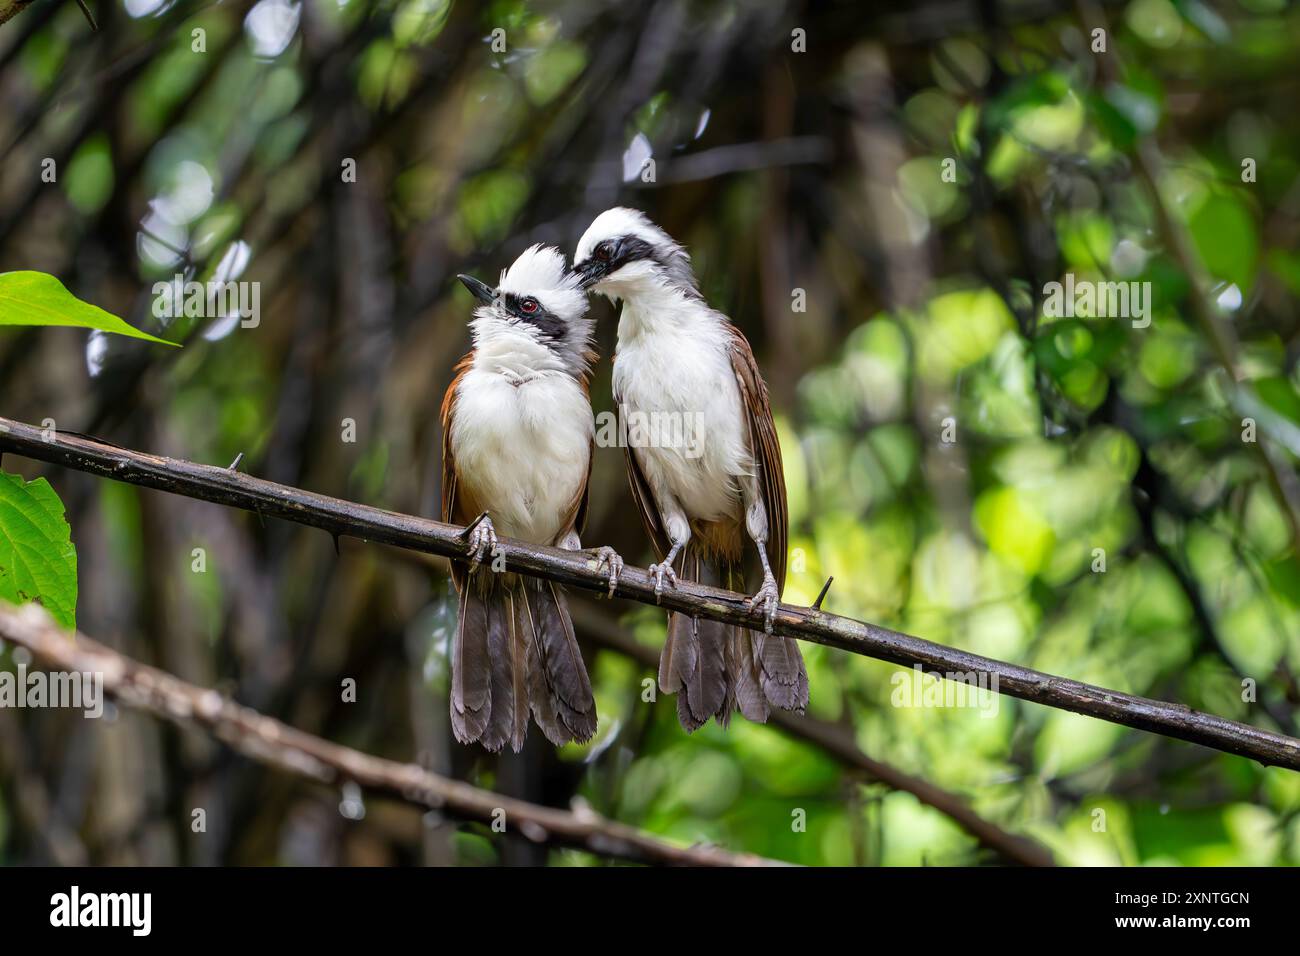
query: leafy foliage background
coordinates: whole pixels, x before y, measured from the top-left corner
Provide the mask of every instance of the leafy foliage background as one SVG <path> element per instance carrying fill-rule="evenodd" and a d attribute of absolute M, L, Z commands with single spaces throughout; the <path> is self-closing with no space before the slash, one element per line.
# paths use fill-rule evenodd
<path fill-rule="evenodd" d="M 783 436 L 795 553 L 786 600 L 807 605 L 834 574 L 826 608 L 1041 669 L 1298 733 L 1300 577 L 1292 526 L 1262 464 L 1261 447 L 1293 477 L 1300 411 L 1295 298 L 1300 289 L 1300 143 L 1294 117 L 1300 12 L 1280 0 L 1100 3 L 1111 27 L 1101 55 L 1073 4 L 702 2 L 170 2 L 90 3 L 102 30 L 93 35 L 74 4 L 38 3 L 0 29 L 0 269 L 50 272 L 79 297 L 186 347 L 179 351 L 75 330 L 0 329 L 0 413 L 175 456 L 242 467 L 270 479 L 405 511 L 437 513 L 438 402 L 466 345 L 470 298 L 452 279 L 461 270 L 489 278 L 532 241 L 571 246 L 595 213 L 615 203 L 639 206 L 689 246 L 707 298 L 744 328 L 768 376 Z M 688 841 L 709 840 L 806 864 L 975 864 L 994 860 L 942 814 L 857 777 L 818 749 L 745 722 L 684 736 L 668 702 L 644 703 L 642 666 L 588 645 L 603 723 L 593 745 L 554 753 L 535 732 L 523 757 L 496 760 L 453 744 L 446 726 L 446 638 L 455 616 L 443 570 L 384 550 L 196 503 L 59 471 L 47 475 L 66 504 L 80 566 L 79 624 L 97 638 L 312 732 L 546 803 L 584 800 L 601 813 Z M 1003 698 L 995 712 L 892 706 L 898 668 L 807 646 L 815 716 L 848 725 L 865 751 L 965 796 L 984 816 L 1043 842 L 1068 864 L 1294 864 L 1300 857 L 1300 775 Z M 0 860 L 12 863 L 595 863 L 383 804 L 366 805 L 268 774 L 206 741 L 126 713 L 91 723 L 72 713 L 0 712 Z M 1238 373 L 1258 399 L 1259 443 L 1246 443 L 1229 376 L 1190 307 L 1192 279 L 1167 241 L 1134 158 L 1145 141 L 1164 154 L 1158 190 L 1209 276 L 1214 307 L 1239 342 Z M 152 287 L 178 273 L 260 282 L 261 322 L 154 317 Z M 1151 282 L 1152 323 L 1044 316 L 1042 289 L 1064 277 Z M 621 452 L 598 454 L 587 537 L 644 564 L 648 549 L 629 509 Z M 619 626 L 657 647 L 664 619 L 651 609 L 582 601 L 580 628 Z M 613 350 L 614 310 L 595 301 L 603 355 Z M 607 359 L 591 390 L 598 411 L 610 408 Z M 4 468 L 35 478 L 40 467 L 7 459 Z M 207 810 L 208 832 L 191 831 L 193 808 Z M 340 700 L 343 679 L 357 680 L 357 703 Z"/>

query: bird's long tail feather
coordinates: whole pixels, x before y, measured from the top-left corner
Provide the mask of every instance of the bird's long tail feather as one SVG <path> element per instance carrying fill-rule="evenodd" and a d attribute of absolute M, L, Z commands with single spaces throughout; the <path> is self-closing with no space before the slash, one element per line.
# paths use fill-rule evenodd
<path fill-rule="evenodd" d="M 597 717 L 593 693 L 582 656 L 577 643 L 571 618 L 563 590 L 552 582 L 543 580 L 523 580 L 520 585 L 520 628 L 528 646 L 529 696 L 534 716 L 548 739 L 557 746 L 571 740 L 584 742 L 593 738 L 597 728 Z"/>
<path fill-rule="evenodd" d="M 767 722 L 771 706 L 803 713 L 808 701 L 808 675 L 797 644 L 792 640 L 737 626 L 671 612 L 659 669 L 659 686 L 663 692 L 677 694 L 678 720 L 689 733 L 701 727 L 712 715 L 725 727 L 734 711 L 755 722 Z M 678 579 L 735 590 L 745 587 L 740 567 L 689 545 L 682 556 Z"/>
<path fill-rule="evenodd" d="M 516 578 L 508 583 L 488 579 L 488 583 L 465 581 L 460 596 L 460 618 L 453 645 L 450 709 L 453 732 L 460 743 L 480 742 L 488 751 L 498 751 L 508 744 L 516 752 L 521 751 L 527 731 L 530 710 L 547 738 L 558 746 L 572 740 L 583 742 L 594 737 L 597 722 L 594 698 L 562 590 L 550 582 Z"/>

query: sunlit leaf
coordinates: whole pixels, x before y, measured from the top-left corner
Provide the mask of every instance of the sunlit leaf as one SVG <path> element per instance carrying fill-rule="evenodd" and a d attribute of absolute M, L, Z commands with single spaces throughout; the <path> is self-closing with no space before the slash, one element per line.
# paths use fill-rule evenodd
<path fill-rule="evenodd" d="M 121 319 L 72 295 L 56 277 L 36 271 L 18 271 L 0 274 L 0 326 L 32 326 L 73 327 L 97 330 L 167 345 L 177 345 L 134 328 Z"/>
<path fill-rule="evenodd" d="M 69 526 L 65 520 L 63 503 L 44 478 L 26 482 L 19 476 L 0 472 L 0 598 L 16 604 L 39 602 L 61 625 L 74 628 L 77 597 L 77 557 Z"/>

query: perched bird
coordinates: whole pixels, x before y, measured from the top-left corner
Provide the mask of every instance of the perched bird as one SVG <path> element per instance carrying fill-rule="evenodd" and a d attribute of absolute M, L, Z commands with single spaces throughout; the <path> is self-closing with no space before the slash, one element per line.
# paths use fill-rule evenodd
<path fill-rule="evenodd" d="M 546 737 L 555 744 L 592 739 L 597 727 L 596 705 L 562 589 L 552 583 L 511 573 L 498 563 L 497 532 L 532 543 L 578 550 L 587 507 L 595 431 L 587 381 L 594 354 L 586 297 L 558 249 L 533 245 L 503 272 L 495 289 L 468 275 L 457 277 L 480 302 L 471 325 L 472 349 L 460 362 L 442 405 L 443 446 L 442 519 L 470 527 L 467 563 L 453 562 L 452 576 L 459 595 L 459 619 L 452 655 L 451 721 L 455 737 L 464 744 L 477 741 L 492 752 L 508 744 L 518 753 L 525 739 L 530 709 Z M 601 567 L 609 566 L 612 589 L 622 562 L 610 548 L 596 550 Z"/>
<path fill-rule="evenodd" d="M 662 428 L 625 444 L 631 489 L 660 562 L 651 566 L 657 597 L 679 578 L 739 591 L 759 585 L 747 605 L 764 619 L 762 631 L 671 613 L 657 678 L 664 693 L 678 693 L 678 715 L 683 727 L 692 732 L 714 715 L 724 726 L 735 709 L 753 721 L 766 721 L 771 706 L 802 712 L 809 701 L 806 667 L 795 641 L 770 634 L 786 574 L 787 508 L 780 449 L 765 385 L 746 339 L 725 315 L 709 307 L 700 294 L 687 252 L 640 211 L 614 207 L 597 217 L 579 241 L 573 265 L 587 287 L 622 303 L 613 373 L 614 396 L 621 417 L 677 424 L 671 434 L 696 436 L 700 441 L 664 441 Z"/>

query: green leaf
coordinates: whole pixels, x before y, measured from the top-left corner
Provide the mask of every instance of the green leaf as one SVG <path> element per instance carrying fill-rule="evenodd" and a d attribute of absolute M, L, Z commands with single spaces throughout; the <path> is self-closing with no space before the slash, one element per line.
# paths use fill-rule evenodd
<path fill-rule="evenodd" d="M 1288 555 L 1263 564 L 1263 570 L 1274 593 L 1284 598 L 1293 606 L 1300 606 L 1300 562 L 1295 555 Z"/>
<path fill-rule="evenodd" d="M 115 174 L 111 150 L 106 136 L 101 133 L 88 138 L 77 150 L 68 165 L 64 181 L 65 190 L 72 205 L 82 213 L 88 216 L 98 212 L 112 196 Z"/>
<path fill-rule="evenodd" d="M 1258 241 L 1255 226 L 1250 214 L 1240 202 L 1228 195 L 1212 195 L 1191 216 L 1188 223 L 1195 243 L 1206 268 L 1214 279 L 1236 284 L 1244 296 L 1248 293 L 1253 283 L 1258 257 Z"/>
<path fill-rule="evenodd" d="M 1269 406 L 1295 423 L 1300 424 L 1300 395 L 1293 384 L 1287 378 L 1280 376 L 1270 376 L 1253 381 L 1254 387 L 1257 395 Z"/>
<path fill-rule="evenodd" d="M 1090 93 L 1086 99 L 1099 129 L 1116 149 L 1126 152 L 1132 148 L 1137 139 L 1137 129 L 1132 119 L 1099 93 Z"/>
<path fill-rule="evenodd" d="M 116 316 L 73 296 L 56 277 L 36 271 L 16 271 L 0 274 L 0 326 L 50 326 L 87 328 L 177 347 L 179 345 L 138 330 Z"/>
<path fill-rule="evenodd" d="M 75 611 L 77 599 L 77 558 L 61 500 L 44 478 L 25 483 L 21 477 L 0 472 L 0 598 L 18 604 L 38 601 L 61 624 L 69 628 L 75 627 Z"/>

